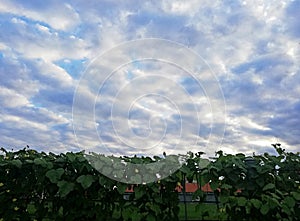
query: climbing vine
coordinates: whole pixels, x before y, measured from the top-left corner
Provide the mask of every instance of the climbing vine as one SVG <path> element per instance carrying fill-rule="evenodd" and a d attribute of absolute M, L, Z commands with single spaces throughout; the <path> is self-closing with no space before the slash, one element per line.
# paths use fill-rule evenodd
<path fill-rule="evenodd" d="M 184 186 L 185 182 L 197 182 L 199 187 L 208 183 L 214 192 L 218 211 L 207 211 L 199 210 L 199 219 L 214 213 L 220 214 L 219 219 L 242 220 L 265 220 L 299 220 L 300 214 L 300 158 L 299 153 L 286 152 L 279 144 L 273 144 L 278 154 L 274 155 L 267 154 L 248 156 L 242 154 L 230 155 L 219 151 L 213 160 L 203 159 L 203 152 L 193 153 L 188 153 L 185 163 L 177 171 L 173 172 L 167 177 L 154 182 L 141 184 L 146 175 L 137 170 L 133 178 L 125 183 L 118 182 L 105 176 L 87 160 L 84 152 L 74 153 L 70 152 L 58 154 L 41 152 L 27 148 L 16 151 L 9 151 L 1 147 L 0 162 L 0 220 L 116 220 L 138 221 L 143 220 L 179 220 L 180 204 L 177 190 L 179 186 Z M 120 157 L 125 162 L 129 162 L 133 164 L 154 163 L 160 161 L 162 157 L 135 157 Z M 193 195 L 198 204 L 197 208 L 201 208 L 205 200 L 206 194 L 199 188 Z M 100 166 L 112 172 L 116 171 L 116 165 L 106 164 L 104 159 Z M 174 156 L 167 156 L 168 159 L 175 159 Z M 106 158 L 102 154 L 101 159 Z M 127 197 L 123 195 L 128 192 Z M 161 168 L 165 170 L 169 168 Z"/>

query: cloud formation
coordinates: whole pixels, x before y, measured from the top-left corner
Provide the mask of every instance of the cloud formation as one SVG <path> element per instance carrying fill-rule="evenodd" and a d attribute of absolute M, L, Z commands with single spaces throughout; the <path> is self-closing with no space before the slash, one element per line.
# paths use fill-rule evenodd
<path fill-rule="evenodd" d="M 217 149 L 222 149 L 229 153 L 243 152 L 248 153 L 270 151 L 270 143 L 281 142 L 289 151 L 299 151 L 300 75 L 299 12 L 300 4 L 299 0 L 269 1 L 172 1 L 120 1 L 52 1 L 42 2 L 34 1 L 2 0 L 0 4 L 0 146 L 20 148 L 29 145 L 40 150 L 60 152 L 86 149 L 111 154 L 145 154 L 178 153 L 201 150 L 212 156 Z M 179 50 L 158 45 L 137 44 L 126 52 L 118 50 L 124 42 L 150 38 L 167 40 L 178 43 Z M 97 60 L 105 53 L 116 53 L 115 59 Z M 191 55 L 184 54 L 186 49 L 200 56 L 201 63 Z M 73 129 L 76 122 L 79 129 L 74 133 Z M 141 51 L 146 59 L 139 60 Z M 226 113 L 221 110 L 226 102 Z M 79 119 L 74 121 L 74 112 Z"/>

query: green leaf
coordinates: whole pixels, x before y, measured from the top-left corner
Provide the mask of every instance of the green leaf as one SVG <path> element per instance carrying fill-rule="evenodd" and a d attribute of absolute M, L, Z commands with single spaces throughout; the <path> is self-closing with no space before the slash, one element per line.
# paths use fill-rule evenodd
<path fill-rule="evenodd" d="M 68 195 L 74 188 L 75 184 L 70 182 L 65 181 L 63 180 L 64 181 L 59 181 L 57 184 L 58 188 L 59 186 L 59 191 L 58 191 L 61 197 L 64 197 Z"/>
<path fill-rule="evenodd" d="M 275 188 L 275 185 L 272 183 L 267 184 L 265 187 L 264 185 L 263 191 L 265 191 L 270 190 Z"/>
<path fill-rule="evenodd" d="M 291 208 L 290 208 L 284 204 L 283 206 L 282 204 L 282 211 L 288 215 L 289 217 L 291 214 Z"/>
<path fill-rule="evenodd" d="M 25 160 L 25 162 L 29 164 L 33 163 L 33 160 Z"/>
<path fill-rule="evenodd" d="M 250 201 L 247 201 L 246 205 L 245 206 L 246 210 L 246 214 L 249 214 L 247 215 L 251 214 L 251 210 L 252 206 Z"/>
<path fill-rule="evenodd" d="M 113 169 L 111 167 L 105 166 L 100 170 L 102 171 L 99 171 L 104 173 L 102 174 L 108 175 L 112 173 Z"/>
<path fill-rule="evenodd" d="M 280 206 L 280 204 L 278 200 L 276 198 L 270 197 L 269 200 L 269 205 L 270 209 L 273 209 L 279 206 Z"/>
<path fill-rule="evenodd" d="M 244 197 L 239 197 L 238 196 L 237 201 L 238 206 L 245 206 L 247 201 L 248 200 Z"/>
<path fill-rule="evenodd" d="M 235 183 L 238 183 L 240 178 L 239 177 L 237 174 L 233 173 L 229 174 L 228 173 L 228 178 Z"/>
<path fill-rule="evenodd" d="M 44 159 L 36 158 L 35 158 L 33 162 L 35 163 L 33 164 L 39 165 L 45 167 L 47 167 L 47 163 Z"/>
<path fill-rule="evenodd" d="M 136 188 L 135 191 L 135 199 L 139 199 L 143 197 L 146 193 L 145 191 L 139 188 Z"/>
<path fill-rule="evenodd" d="M 152 214 L 148 214 L 146 217 L 146 221 L 156 221 L 155 215 L 154 217 Z"/>
<path fill-rule="evenodd" d="M 125 172 L 125 170 L 123 170 L 119 169 L 121 170 L 116 170 L 112 173 L 114 173 L 114 177 L 119 178 L 117 179 L 122 179 Z"/>
<path fill-rule="evenodd" d="M 147 207 L 157 215 L 159 214 L 161 210 L 160 206 L 154 203 L 147 202 L 146 205 Z"/>
<path fill-rule="evenodd" d="M 127 184 L 121 183 L 117 183 L 117 190 L 119 193 L 120 194 L 124 194 L 128 186 Z"/>
<path fill-rule="evenodd" d="M 188 166 L 184 165 L 180 168 L 180 171 L 185 174 L 191 174 L 192 172 Z"/>
<path fill-rule="evenodd" d="M 240 158 L 245 158 L 245 154 L 239 153 L 235 155 Z"/>
<path fill-rule="evenodd" d="M 300 201 L 300 193 L 298 192 L 291 192 L 291 194 L 294 198 L 295 200 Z"/>
<path fill-rule="evenodd" d="M 161 197 L 158 197 L 154 198 L 155 203 L 160 204 L 164 203 L 163 202 L 163 201 Z"/>
<path fill-rule="evenodd" d="M 36 205 L 30 204 L 27 205 L 27 210 L 30 215 L 34 214 L 37 210 L 35 206 Z"/>
<path fill-rule="evenodd" d="M 227 184 L 223 184 L 222 183 L 221 188 L 226 189 L 231 189 L 232 187 L 232 186 Z"/>
<path fill-rule="evenodd" d="M 260 209 L 260 212 L 264 215 L 266 215 L 269 211 L 269 206 L 267 204 L 263 204 Z"/>
<path fill-rule="evenodd" d="M 12 159 L 11 164 L 19 168 L 23 167 L 22 166 L 22 162 L 18 159 L 14 160 L 13 161 Z"/>
<path fill-rule="evenodd" d="M 260 209 L 260 208 L 262 204 L 262 202 L 260 200 L 256 199 L 251 199 L 250 201 L 252 204 L 256 209 Z"/>
<path fill-rule="evenodd" d="M 132 183 L 137 184 L 141 184 L 142 182 L 142 178 L 140 174 L 136 174 L 132 176 L 131 175 L 130 179 Z"/>
<path fill-rule="evenodd" d="M 219 186 L 219 183 L 218 182 L 214 182 L 214 181 L 210 183 L 210 188 L 211 186 L 212 190 L 216 190 Z"/>
<path fill-rule="evenodd" d="M 67 152 L 66 155 L 67 158 L 70 162 L 74 162 L 76 158 L 76 155 L 75 154 L 71 152 Z"/>
<path fill-rule="evenodd" d="M 56 169 L 52 169 L 48 171 L 47 170 L 46 177 L 48 177 L 50 181 L 50 182 L 55 183 L 59 182 L 58 181 L 64 173 L 64 169 L 63 168 L 60 168 Z"/>
<path fill-rule="evenodd" d="M 94 179 L 92 175 L 83 175 L 79 176 L 76 180 L 79 184 L 80 183 L 83 188 L 86 189 L 90 187 L 94 181 Z"/>
<path fill-rule="evenodd" d="M 135 216 L 139 218 L 137 211 L 138 209 L 133 205 L 131 205 L 128 207 L 123 208 L 122 213 L 122 217 L 124 221 L 132 220 L 132 216 L 133 217 Z"/>
<path fill-rule="evenodd" d="M 199 169 L 202 169 L 207 167 L 210 163 L 211 162 L 207 159 L 199 159 L 198 165 Z"/>
<path fill-rule="evenodd" d="M 227 203 L 229 200 L 229 198 L 224 196 L 221 196 L 220 198 L 220 202 L 223 204 Z"/>
<path fill-rule="evenodd" d="M 288 196 L 283 200 L 286 205 L 291 208 L 294 207 L 296 202 L 295 202 L 294 198 L 290 197 L 292 196 Z"/>
<path fill-rule="evenodd" d="M 262 187 L 266 184 L 265 183 L 263 175 L 262 175 L 258 177 L 255 181 L 260 187 Z"/>

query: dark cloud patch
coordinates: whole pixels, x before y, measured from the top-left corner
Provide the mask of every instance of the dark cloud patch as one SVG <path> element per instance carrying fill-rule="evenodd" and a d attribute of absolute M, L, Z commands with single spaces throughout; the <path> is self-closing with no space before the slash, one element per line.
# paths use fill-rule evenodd
<path fill-rule="evenodd" d="M 266 55 L 260 56 L 260 57 L 249 62 L 244 63 L 232 68 L 233 73 L 240 74 L 241 74 L 245 73 L 251 69 L 252 69 L 256 72 L 264 72 L 271 75 L 274 73 L 270 72 L 275 69 L 275 68 L 279 66 L 283 66 L 286 67 L 287 65 L 291 65 L 291 61 L 290 60 L 286 55 L 282 54 L 272 54 L 270 55 Z"/>
<path fill-rule="evenodd" d="M 197 94 L 199 95 L 199 97 L 204 94 L 203 90 L 201 86 L 201 82 L 200 82 L 194 78 L 190 77 L 185 77 L 187 78 L 183 78 L 180 84 L 181 84 L 184 89 L 185 89 L 188 94 L 193 96 Z"/>
<path fill-rule="evenodd" d="M 277 155 L 277 153 L 275 149 L 275 148 L 272 147 L 270 143 L 270 146 L 265 146 L 253 145 L 253 147 L 252 147 L 254 151 L 253 150 L 254 154 L 262 154 L 267 153 L 271 155 Z"/>
<path fill-rule="evenodd" d="M 95 119 L 98 120 L 106 120 L 110 118 L 111 117 L 112 105 L 111 103 L 110 105 L 110 103 L 106 101 L 101 101 L 103 102 L 95 102 Z"/>
<path fill-rule="evenodd" d="M 37 0 L 29 1 L 23 2 L 25 1 L 19 0 L 13 0 L 12 2 L 16 3 L 15 4 L 21 5 L 23 6 L 21 7 L 28 8 L 36 10 L 44 10 L 51 6 L 53 4 L 53 0 L 52 2 L 42 2 Z"/>
<path fill-rule="evenodd" d="M 36 122 L 43 123 L 47 124 L 55 121 L 56 120 L 52 118 L 54 117 L 48 114 L 50 113 L 45 112 L 43 109 L 34 107 L 23 107 L 21 108 L 7 108 L 1 113 L 5 113 L 5 114 L 17 116 L 23 119 L 26 119 L 32 122 Z"/>
<path fill-rule="evenodd" d="M 31 99 L 32 103 L 46 107 L 50 108 L 51 107 L 57 109 L 62 111 L 66 111 L 67 110 L 71 112 L 71 110 L 73 102 L 73 89 L 62 89 L 56 88 L 58 89 L 52 88 L 48 88 L 50 89 L 44 89 L 40 90 L 38 94 L 36 95 Z"/>
<path fill-rule="evenodd" d="M 272 129 L 268 130 L 259 129 L 255 128 L 241 127 L 243 130 L 244 131 L 250 134 L 262 136 L 269 137 L 267 136 L 271 136 L 271 137 L 275 135 L 273 131 L 271 130 Z"/>
<path fill-rule="evenodd" d="M 260 97 L 258 96 L 259 92 L 256 85 L 252 82 L 250 81 L 248 77 L 241 77 L 226 83 L 224 88 L 223 89 L 224 94 L 226 102 L 228 105 L 232 105 L 237 104 L 242 108 L 233 110 L 233 113 L 239 113 L 239 115 L 242 115 L 250 111 L 249 108 L 254 109 L 258 108 Z"/>
<path fill-rule="evenodd" d="M 300 102 L 293 103 L 295 104 L 280 107 L 275 114 L 274 118 L 269 119 L 268 124 L 273 130 L 273 132 L 275 136 L 284 140 L 291 145 L 295 145 L 300 147 L 300 140 L 298 139 L 300 136 Z"/>
<path fill-rule="evenodd" d="M 300 12 L 300 1 L 298 0 L 294 0 L 296 1 L 291 1 L 286 10 L 286 23 L 288 26 L 288 30 L 294 37 L 299 38 L 300 36 Z"/>
<path fill-rule="evenodd" d="M 111 1 L 101 0 L 101 2 L 97 1 L 93 1 L 93 0 L 85 2 L 83 5 L 81 0 L 74 0 L 76 1 L 72 1 L 72 5 L 75 9 L 75 10 L 81 14 L 85 14 L 88 11 L 92 14 L 98 15 L 102 17 L 110 17 L 115 18 L 117 17 L 120 10 L 120 9 L 124 7 L 123 2 L 119 2 Z"/>
<path fill-rule="evenodd" d="M 14 88 L 14 84 L 16 80 L 20 79 L 21 80 L 26 79 L 26 75 L 25 74 L 21 75 L 20 72 L 21 72 L 20 69 L 22 70 L 22 66 L 17 64 L 15 63 L 17 62 L 12 62 L 12 61 L 5 58 L 5 56 L 2 56 L 0 59 L 0 73 L 1 85 L 2 85 L 9 88 Z"/>
<path fill-rule="evenodd" d="M 44 23 L 33 20 L 30 19 L 23 16 L 10 15 L 6 15 L 0 14 L 0 21 L 2 25 L 0 25 L 0 32 L 6 34 L 0 35 L 0 41 L 5 42 L 13 48 L 16 49 L 24 46 L 21 45 L 26 41 L 30 41 L 32 43 L 31 41 L 36 40 L 41 40 L 43 36 L 44 37 L 46 37 L 43 32 L 41 32 L 37 29 L 36 24 L 43 24 L 43 26 L 47 27 L 48 25 Z"/>
<path fill-rule="evenodd" d="M 198 43 L 199 45 L 199 40 L 203 38 L 204 37 L 202 32 L 196 29 L 194 26 L 190 25 L 185 25 L 180 29 L 178 33 L 179 35 L 179 40 L 188 47 L 192 47 L 197 45 Z"/>

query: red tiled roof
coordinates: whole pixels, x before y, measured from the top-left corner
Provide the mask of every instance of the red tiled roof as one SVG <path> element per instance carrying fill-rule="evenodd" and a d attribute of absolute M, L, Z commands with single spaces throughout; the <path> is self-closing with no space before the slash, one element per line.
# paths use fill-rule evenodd
<path fill-rule="evenodd" d="M 199 189 L 199 185 L 196 183 L 186 183 L 185 186 L 185 191 L 188 193 L 192 193 Z M 205 192 L 213 192 L 213 191 L 210 186 L 208 182 L 206 185 L 205 183 L 205 185 L 201 187 L 201 190 Z M 181 186 L 177 186 L 175 189 L 176 191 L 181 192 L 183 191 L 183 187 Z M 134 192 L 133 187 L 133 185 L 131 188 L 127 188 L 126 191 L 126 193 L 130 193 Z"/>
<path fill-rule="evenodd" d="M 198 190 L 199 189 L 199 185 L 196 183 L 186 183 L 185 186 L 185 191 L 188 193 L 192 193 Z M 213 191 L 210 186 L 208 182 L 207 184 L 206 184 L 200 188 L 204 192 L 213 192 Z M 175 189 L 179 192 L 182 192 L 183 191 L 183 187 L 181 185 L 179 188 L 179 186 Z"/>

